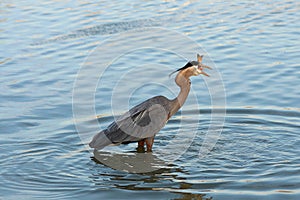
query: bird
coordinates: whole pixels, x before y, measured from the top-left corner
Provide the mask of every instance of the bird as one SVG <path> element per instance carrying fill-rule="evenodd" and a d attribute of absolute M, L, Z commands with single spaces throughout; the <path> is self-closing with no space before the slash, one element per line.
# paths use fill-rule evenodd
<path fill-rule="evenodd" d="M 105 129 L 97 133 L 89 144 L 90 147 L 96 150 L 100 150 L 107 146 L 112 145 L 128 144 L 137 141 L 138 145 L 136 149 L 138 153 L 146 152 L 151 153 L 155 136 L 166 124 L 170 118 L 172 116 L 183 106 L 188 96 L 191 85 L 190 77 L 202 74 L 208 77 L 210 76 L 204 71 L 204 68 L 211 69 L 212 68 L 202 63 L 203 55 L 197 54 L 197 61 L 189 61 L 182 67 L 171 73 L 169 77 L 176 72 L 175 82 L 180 89 L 180 91 L 177 97 L 173 99 L 169 99 L 163 96 L 155 96 L 135 106 L 119 117 Z M 145 148 L 145 143 L 146 145 L 146 151 Z"/>

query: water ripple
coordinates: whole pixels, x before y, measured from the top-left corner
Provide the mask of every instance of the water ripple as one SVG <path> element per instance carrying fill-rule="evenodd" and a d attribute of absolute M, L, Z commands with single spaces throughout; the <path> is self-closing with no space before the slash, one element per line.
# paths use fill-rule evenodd
<path fill-rule="evenodd" d="M 88 28 L 78 30 L 73 33 L 68 34 L 60 36 L 57 36 L 53 38 L 42 41 L 37 42 L 32 44 L 33 46 L 38 45 L 67 40 L 67 39 L 71 39 L 90 36 L 97 35 L 107 35 L 114 34 L 131 30 L 138 29 L 142 29 L 142 28 L 159 26 L 163 23 L 161 21 L 152 19 L 139 19 L 141 20 L 128 21 L 109 23 L 104 24 L 95 26 Z"/>

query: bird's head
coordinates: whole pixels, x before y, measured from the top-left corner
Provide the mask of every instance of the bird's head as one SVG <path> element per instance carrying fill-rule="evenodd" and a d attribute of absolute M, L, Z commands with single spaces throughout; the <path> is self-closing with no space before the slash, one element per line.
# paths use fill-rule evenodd
<path fill-rule="evenodd" d="M 173 72 L 168 76 L 170 76 L 175 73 L 177 72 L 181 72 L 185 74 L 185 76 L 189 77 L 192 76 L 197 76 L 201 74 L 206 75 L 204 76 L 209 76 L 205 71 L 204 73 L 204 68 L 211 69 L 213 69 L 212 68 L 206 65 L 202 64 L 202 61 L 203 55 L 199 56 L 201 55 L 197 54 L 197 61 L 190 61 L 183 67 Z"/>

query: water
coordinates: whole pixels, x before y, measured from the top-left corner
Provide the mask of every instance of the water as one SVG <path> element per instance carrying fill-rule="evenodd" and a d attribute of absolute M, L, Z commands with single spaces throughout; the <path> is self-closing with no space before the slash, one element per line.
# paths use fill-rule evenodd
<path fill-rule="evenodd" d="M 166 1 L 136 2 L 94 2 L 90 1 L 62 2 L 48 0 L 43 2 L 27 1 L 5 1 L 1 3 L 1 55 L 0 142 L 0 199 L 74 199 L 150 199 L 154 198 L 167 199 L 300 199 L 300 193 L 300 112 L 298 83 L 300 79 L 299 64 L 299 18 L 300 4 L 296 1 L 249 1 L 225 3 L 217 0 L 206 2 L 187 1 L 179 2 Z M 171 140 L 175 131 L 181 130 L 184 135 L 191 136 L 184 154 L 158 170 L 146 173 L 130 173 L 97 161 L 85 145 L 94 133 L 88 131 L 104 128 L 118 115 L 124 112 L 130 107 L 154 95 L 176 96 L 177 88 L 168 77 L 169 73 L 185 64 L 185 59 L 194 59 L 196 54 L 194 42 L 187 44 L 183 38 L 173 37 L 168 31 L 179 33 L 200 45 L 199 52 L 205 54 L 204 63 L 214 66 L 210 78 L 192 77 L 193 92 L 180 113 L 174 116 L 156 138 L 153 157 Z M 79 70 L 87 66 L 101 66 L 102 62 L 96 59 L 88 60 L 89 56 L 102 41 L 111 41 L 105 45 L 118 45 L 116 37 L 126 37 L 134 33 L 140 33 L 138 38 L 127 38 L 133 44 L 147 44 L 149 48 L 138 49 L 128 52 L 128 45 L 107 48 L 102 55 L 111 65 L 95 85 L 95 113 L 88 112 L 74 124 L 73 89 Z M 219 71 L 226 94 L 226 117 L 222 133 L 212 151 L 200 159 L 199 151 L 211 123 L 212 105 L 220 106 L 221 100 L 212 101 L 209 92 L 220 93 L 218 87 L 208 91 L 217 80 Z M 179 46 L 175 52 L 150 48 L 149 44 L 156 45 L 160 38 L 155 35 L 143 35 L 144 31 L 167 30 L 161 37 L 160 45 L 170 48 Z M 122 147 L 114 147 L 109 150 L 119 152 L 114 159 L 134 155 L 135 143 Z M 86 96 L 82 96 L 77 105 L 84 106 Z M 83 128 L 88 133 L 79 133 L 77 125 Z M 84 93 L 88 88 L 80 87 L 75 90 Z M 124 52 L 118 57 L 114 57 L 114 52 Z M 214 110 L 218 116 L 223 108 L 219 108 Z M 148 79 L 153 80 L 147 84 L 139 84 Z M 119 83 L 120 89 L 112 90 Z M 91 79 L 99 74 L 90 74 Z"/>

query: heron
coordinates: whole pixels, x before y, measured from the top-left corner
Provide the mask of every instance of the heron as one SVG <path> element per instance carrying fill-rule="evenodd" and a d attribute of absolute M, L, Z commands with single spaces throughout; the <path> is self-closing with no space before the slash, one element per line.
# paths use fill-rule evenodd
<path fill-rule="evenodd" d="M 171 73 L 169 76 L 177 72 L 175 82 L 180 89 L 180 91 L 177 97 L 173 99 L 169 99 L 163 96 L 155 96 L 135 106 L 119 117 L 105 129 L 97 133 L 89 144 L 90 147 L 95 149 L 100 150 L 107 146 L 112 145 L 126 144 L 134 142 L 138 142 L 137 153 L 146 152 L 152 152 L 152 149 L 155 135 L 163 128 L 170 118 L 172 116 L 182 107 L 186 100 L 190 91 L 191 84 L 190 77 L 202 74 L 209 77 L 203 68 L 212 69 L 212 68 L 202 63 L 203 55 L 197 54 L 197 61 L 189 61 L 182 67 Z M 145 150 L 145 143 L 146 145 L 146 151 Z"/>

